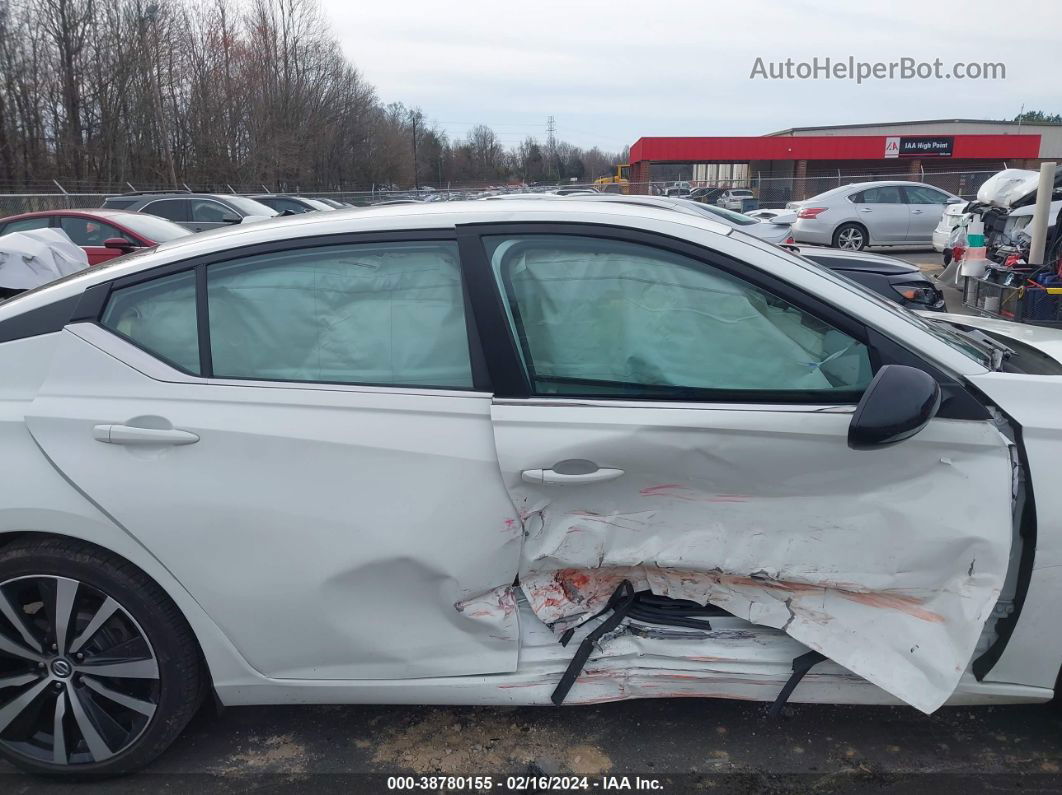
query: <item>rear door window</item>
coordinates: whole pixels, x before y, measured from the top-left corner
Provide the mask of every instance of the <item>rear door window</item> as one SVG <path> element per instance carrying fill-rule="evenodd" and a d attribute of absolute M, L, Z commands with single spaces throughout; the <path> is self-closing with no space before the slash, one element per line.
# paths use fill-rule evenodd
<path fill-rule="evenodd" d="M 115 290 L 108 301 L 100 321 L 103 326 L 117 333 L 153 355 L 188 372 L 199 374 L 200 368 L 195 281 L 194 270 L 159 278 L 149 282 Z"/>
<path fill-rule="evenodd" d="M 141 211 L 150 214 L 158 216 L 176 222 L 186 222 L 191 220 L 189 203 L 187 199 L 165 199 L 152 202 L 146 205 Z"/>
<path fill-rule="evenodd" d="M 900 186 L 880 186 L 866 189 L 852 196 L 850 200 L 857 204 L 904 204 Z"/>
<path fill-rule="evenodd" d="M 469 389 L 473 386 L 461 275 L 456 244 L 449 242 L 422 242 L 323 246 L 259 255 L 207 266 L 210 343 L 214 376 L 249 379 Z"/>
<path fill-rule="evenodd" d="M 51 218 L 46 216 L 12 221 L 0 227 L 0 234 L 5 234 L 49 227 L 51 222 Z"/>

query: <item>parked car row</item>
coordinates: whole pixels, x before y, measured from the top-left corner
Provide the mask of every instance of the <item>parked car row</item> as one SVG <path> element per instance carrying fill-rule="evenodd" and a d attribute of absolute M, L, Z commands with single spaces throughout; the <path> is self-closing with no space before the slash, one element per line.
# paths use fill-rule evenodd
<path fill-rule="evenodd" d="M 85 251 L 90 265 L 96 265 L 141 247 L 149 247 L 192 234 L 191 230 L 164 218 L 131 210 L 102 208 L 98 209 L 41 211 L 13 216 L 0 220 L 0 235 L 33 229 L 51 228 L 62 230 L 73 243 Z"/>
<path fill-rule="evenodd" d="M 785 246 L 809 260 L 836 273 L 889 300 L 912 309 L 943 312 L 945 308 L 944 296 L 935 283 L 916 266 L 895 258 L 868 252 L 795 245 L 791 230 L 796 214 L 791 211 L 774 211 L 764 219 L 756 219 L 741 213 L 687 199 L 631 195 L 627 196 L 602 195 L 595 197 L 578 197 L 584 200 L 627 205 L 663 208 L 712 219 L 765 242 Z"/>

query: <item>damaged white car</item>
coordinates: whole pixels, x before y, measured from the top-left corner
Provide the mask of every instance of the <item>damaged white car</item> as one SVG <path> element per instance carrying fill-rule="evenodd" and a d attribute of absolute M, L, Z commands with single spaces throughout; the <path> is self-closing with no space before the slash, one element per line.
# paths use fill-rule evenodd
<path fill-rule="evenodd" d="M 775 702 L 900 703 L 929 713 L 942 705 L 1049 700 L 1062 659 L 1062 634 L 1055 631 L 1062 590 L 1062 496 L 1054 483 L 1062 453 L 1062 333 L 966 318 L 920 318 L 809 262 L 706 218 L 650 208 L 574 201 L 440 203 L 318 214 L 183 238 L 62 280 L 0 305 L 0 457 L 0 752 L 16 764 L 45 774 L 115 774 L 140 767 L 166 749 L 210 690 L 223 704 L 338 703 L 583 704 L 638 697 L 696 696 Z"/>

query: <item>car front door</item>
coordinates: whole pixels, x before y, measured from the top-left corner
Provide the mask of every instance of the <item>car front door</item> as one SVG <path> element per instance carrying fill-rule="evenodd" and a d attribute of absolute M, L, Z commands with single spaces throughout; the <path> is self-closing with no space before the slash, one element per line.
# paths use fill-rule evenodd
<path fill-rule="evenodd" d="M 239 221 L 240 217 L 235 211 L 219 202 L 211 199 L 194 198 L 189 200 L 191 209 L 191 222 L 188 227 L 197 232 L 222 227 Z"/>
<path fill-rule="evenodd" d="M 599 611 L 622 580 L 664 596 L 713 603 L 748 621 L 782 629 L 800 642 L 920 709 L 932 711 L 950 695 L 969 661 L 1006 573 L 1011 537 L 1011 461 L 1008 446 L 990 421 L 937 419 L 905 443 L 872 451 L 850 449 L 846 437 L 854 409 L 883 356 L 860 323 L 744 264 L 663 239 L 571 225 L 548 235 L 533 227 L 467 229 L 467 264 L 494 295 L 477 294 L 477 324 L 491 342 L 486 351 L 497 390 L 491 415 L 504 482 L 526 525 L 519 583 L 536 616 L 555 627 L 577 623 Z"/>
<path fill-rule="evenodd" d="M 907 234 L 907 240 L 911 243 L 931 243 L 934 230 L 939 223 L 949 199 L 949 195 L 929 187 L 917 185 L 903 187 L 909 212 L 909 224 Z"/>
<path fill-rule="evenodd" d="M 181 581 L 253 667 L 267 677 L 306 679 L 393 679 L 499 673 L 516 669 L 518 632 L 511 585 L 516 574 L 522 529 L 498 472 L 490 414 L 492 397 L 474 368 L 455 242 L 407 234 L 403 239 L 291 242 L 168 273 L 144 275 L 114 285 L 98 322 L 68 326 L 63 351 L 27 420 L 30 431 L 55 465 L 107 515 L 137 538 Z"/>
<path fill-rule="evenodd" d="M 848 198 L 856 207 L 855 218 L 868 229 L 871 244 L 904 242 L 907 238 L 909 219 L 909 209 L 904 203 L 903 195 L 899 186 L 888 185 L 864 189 Z"/>
<path fill-rule="evenodd" d="M 60 228 L 64 231 L 74 244 L 80 247 L 85 251 L 90 266 L 100 264 L 123 254 L 122 250 L 106 248 L 104 244 L 106 240 L 113 238 L 129 238 L 117 228 L 93 218 L 66 215 L 58 217 Z"/>

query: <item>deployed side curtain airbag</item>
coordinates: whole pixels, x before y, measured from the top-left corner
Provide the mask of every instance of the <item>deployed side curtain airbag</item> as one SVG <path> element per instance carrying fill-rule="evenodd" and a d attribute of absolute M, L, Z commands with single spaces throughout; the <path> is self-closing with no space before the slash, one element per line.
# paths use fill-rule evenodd
<path fill-rule="evenodd" d="M 463 297 L 456 246 L 447 243 L 330 246 L 254 257 L 208 267 L 208 290 L 212 355 L 215 375 L 280 380 L 461 387 L 472 387 Z"/>
<path fill-rule="evenodd" d="M 594 241 L 593 247 L 557 238 L 503 244 L 494 255 L 524 347 L 538 383 L 561 379 L 713 389 L 818 390 L 862 388 L 870 377 L 869 360 L 860 344 L 771 295 L 714 269 L 691 267 L 692 261 L 640 246 Z"/>

